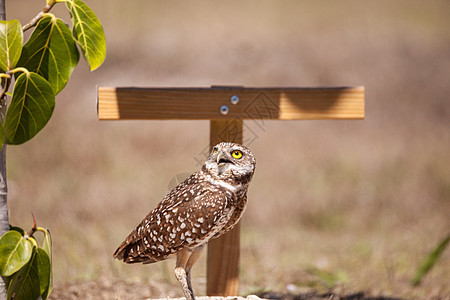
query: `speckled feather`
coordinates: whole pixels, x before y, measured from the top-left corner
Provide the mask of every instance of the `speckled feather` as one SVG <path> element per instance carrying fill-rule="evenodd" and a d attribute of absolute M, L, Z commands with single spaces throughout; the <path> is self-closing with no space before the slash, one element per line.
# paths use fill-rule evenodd
<path fill-rule="evenodd" d="M 151 263 L 165 259 L 184 248 L 193 249 L 208 242 L 211 238 L 215 238 L 232 229 L 239 220 L 245 210 L 247 202 L 247 189 L 254 172 L 255 160 L 250 151 L 245 147 L 231 143 L 222 143 L 217 145 L 201 169 L 190 176 L 165 196 L 155 209 L 151 211 L 137 227 L 116 250 L 114 257 L 129 263 Z M 242 161 L 231 157 L 223 158 L 232 161 L 233 166 L 221 174 L 217 149 L 224 149 L 224 156 L 237 148 L 244 153 Z"/>

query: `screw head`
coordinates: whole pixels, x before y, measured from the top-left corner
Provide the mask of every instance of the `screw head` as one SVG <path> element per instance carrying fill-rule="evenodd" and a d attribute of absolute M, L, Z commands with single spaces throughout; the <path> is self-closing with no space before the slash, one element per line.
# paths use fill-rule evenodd
<path fill-rule="evenodd" d="M 227 105 L 222 105 L 220 108 L 220 113 L 223 115 L 227 115 L 229 111 L 229 109 Z"/>
<path fill-rule="evenodd" d="M 239 97 L 236 95 L 232 95 L 234 96 L 231 96 L 230 100 L 233 105 L 235 105 L 239 103 Z"/>

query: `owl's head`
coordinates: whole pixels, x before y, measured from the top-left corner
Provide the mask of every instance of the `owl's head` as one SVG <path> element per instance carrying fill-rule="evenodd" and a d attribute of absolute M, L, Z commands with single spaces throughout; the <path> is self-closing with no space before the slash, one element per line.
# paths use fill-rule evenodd
<path fill-rule="evenodd" d="M 223 142 L 214 146 L 204 166 L 208 172 L 219 179 L 230 180 L 237 181 L 241 183 L 248 183 L 251 179 L 255 170 L 256 160 L 255 158 L 249 149 L 241 145 L 227 142 Z"/>

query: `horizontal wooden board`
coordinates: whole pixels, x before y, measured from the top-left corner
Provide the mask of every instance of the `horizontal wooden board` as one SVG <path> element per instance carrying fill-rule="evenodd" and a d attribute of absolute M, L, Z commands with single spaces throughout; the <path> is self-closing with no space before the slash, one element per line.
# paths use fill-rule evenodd
<path fill-rule="evenodd" d="M 193 120 L 234 119 L 262 119 L 289 120 L 312 119 L 364 119 L 364 87 L 300 88 L 254 88 L 232 87 L 190 88 L 130 88 L 98 87 L 97 101 L 98 109 L 98 116 L 100 120 L 163 120 L 170 119 Z M 220 108 L 225 105 L 229 108 L 226 116 L 220 112 Z M 240 101 L 236 104 L 232 104 L 230 99 L 236 95 Z"/>

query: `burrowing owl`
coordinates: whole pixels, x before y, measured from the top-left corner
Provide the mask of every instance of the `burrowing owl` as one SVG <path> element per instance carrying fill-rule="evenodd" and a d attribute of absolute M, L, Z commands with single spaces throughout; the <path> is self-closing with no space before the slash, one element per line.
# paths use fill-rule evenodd
<path fill-rule="evenodd" d="M 255 169 L 256 161 L 250 150 L 238 144 L 222 142 L 215 146 L 201 169 L 190 176 L 166 195 L 163 199 L 128 236 L 115 252 L 113 256 L 127 263 L 151 263 L 163 260 L 175 254 L 177 258 L 176 262 L 175 275 L 182 287 L 187 300 L 195 299 L 190 280 L 190 270 L 200 255 L 201 251 L 210 239 L 218 237 L 233 228 L 242 216 L 247 204 L 247 190 Z"/>

